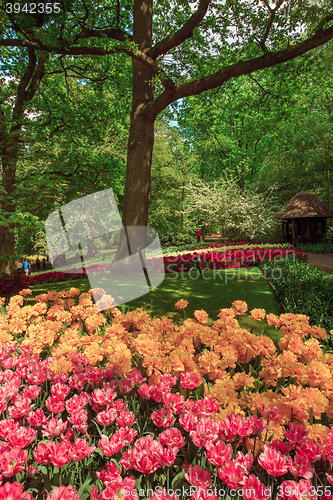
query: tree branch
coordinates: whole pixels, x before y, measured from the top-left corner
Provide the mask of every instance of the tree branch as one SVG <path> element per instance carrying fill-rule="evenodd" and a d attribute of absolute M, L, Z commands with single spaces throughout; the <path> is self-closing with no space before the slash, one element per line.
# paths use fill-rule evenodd
<path fill-rule="evenodd" d="M 261 69 L 274 66 L 293 59 L 329 41 L 333 38 L 333 26 L 323 30 L 319 30 L 310 38 L 298 44 L 276 52 L 271 52 L 255 58 L 244 61 L 241 60 L 234 64 L 225 67 L 217 72 L 205 77 L 195 79 L 180 85 L 176 85 L 174 90 L 166 90 L 153 101 L 145 106 L 145 113 L 155 117 L 170 104 L 181 98 L 193 95 L 197 95 L 205 91 L 213 89 L 222 85 L 229 80 L 236 77 L 249 74 Z"/>
<path fill-rule="evenodd" d="M 265 95 L 272 95 L 274 97 L 279 98 L 279 96 L 266 90 L 251 74 L 248 74 L 249 78 L 259 86 L 263 91 Z"/>
<path fill-rule="evenodd" d="M 263 37 L 259 42 L 259 44 L 264 53 L 264 54 L 268 54 L 269 52 L 265 44 L 274 21 L 274 20 L 276 13 L 281 6 L 283 4 L 284 0 L 279 0 L 275 8 L 271 9 L 267 3 L 266 5 L 269 9 L 270 13 L 270 17 Z"/>
<path fill-rule="evenodd" d="M 207 12 L 209 6 L 212 0 L 200 0 L 199 5 L 197 10 L 179 30 L 160 41 L 156 43 L 153 47 L 148 50 L 147 55 L 155 60 L 158 57 L 169 52 L 173 48 L 181 44 L 193 35 L 193 29 L 197 27 L 205 16 Z"/>
<path fill-rule="evenodd" d="M 37 59 L 33 48 L 28 46 L 28 55 L 29 59 L 28 64 L 26 70 L 19 83 L 17 91 L 17 97 L 15 105 L 13 111 L 13 118 L 14 122 L 20 118 L 23 112 L 23 106 L 27 98 L 27 93 L 26 89 L 33 76 L 36 67 Z M 19 125 L 13 124 L 11 128 L 15 128 Z"/>
<path fill-rule="evenodd" d="M 76 42 L 81 39 L 92 38 L 106 38 L 111 39 L 122 42 L 131 41 L 133 40 L 133 36 L 119 29 L 109 28 L 98 30 L 90 30 L 84 27 L 83 26 L 82 32 L 75 37 L 74 41 Z"/>
<path fill-rule="evenodd" d="M 116 47 L 111 50 L 108 50 L 104 48 L 94 47 L 75 47 L 67 49 L 57 49 L 55 50 L 41 42 L 40 41 L 39 46 L 43 51 L 52 51 L 59 55 L 100 55 L 100 56 L 118 53 L 124 53 L 136 59 L 144 64 L 151 69 L 154 75 L 158 77 L 165 89 L 173 91 L 175 87 L 175 83 L 166 74 L 156 61 L 150 57 L 144 52 L 123 47 Z M 32 42 L 25 42 L 21 40 L 7 40 L 0 40 L 0 45 L 4 46 L 33 48 L 34 46 Z"/>

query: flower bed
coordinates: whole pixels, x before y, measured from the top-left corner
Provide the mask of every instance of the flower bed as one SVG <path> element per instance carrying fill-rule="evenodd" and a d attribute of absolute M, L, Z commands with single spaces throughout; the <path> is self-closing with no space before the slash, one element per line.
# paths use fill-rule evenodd
<path fill-rule="evenodd" d="M 11 293 L 15 293 L 25 288 L 33 286 L 37 284 L 57 282 L 66 281 L 72 279 L 80 279 L 86 275 L 86 273 L 78 275 L 79 274 L 71 274 L 60 272 L 55 271 L 51 272 L 48 272 L 32 276 L 26 276 L 18 272 L 12 275 L 6 276 L 2 276 L 0 279 L 0 295 L 5 295 Z"/>
<path fill-rule="evenodd" d="M 327 334 L 324 329 L 309 325 L 307 316 L 283 313 L 279 318 L 260 309 L 252 309 L 250 317 L 267 325 L 274 325 L 282 335 L 278 348 L 264 335 L 258 337 L 239 327 L 237 316 L 247 313 L 247 304 L 238 300 L 228 309 L 222 309 L 212 326 L 207 326 L 208 314 L 201 310 L 178 326 L 166 317 L 152 319 L 142 308 L 124 315 L 115 307 L 100 314 L 90 295 L 74 288 L 65 292 L 43 294 L 37 297 L 35 306 L 24 305 L 24 297 L 31 292 L 23 289 L 0 314 L 0 412 L 0 445 L 1 499 L 46 498 L 50 500 L 74 500 L 91 498 L 101 500 L 151 498 L 205 500 L 221 498 L 290 499 L 316 498 L 326 491 L 324 498 L 331 499 L 333 452 L 333 433 L 330 428 L 333 417 L 333 355 L 322 353 L 320 342 Z M 180 309 L 186 309 L 187 301 L 182 299 L 175 305 Z M 103 289 L 98 293 L 103 301 Z"/>
<path fill-rule="evenodd" d="M 180 272 L 188 271 L 192 267 L 196 265 L 196 262 L 199 258 L 200 265 L 204 268 L 226 269 L 240 267 L 246 267 L 250 265 L 257 265 L 267 261 L 278 260 L 289 258 L 305 260 L 307 256 L 300 251 L 294 248 L 289 249 L 277 248 L 275 250 L 258 247 L 244 248 L 239 247 L 237 248 L 231 248 L 227 250 L 206 250 L 202 252 L 194 251 L 180 254 L 171 254 L 164 257 L 165 268 L 166 272 L 171 272 L 175 271 Z"/>
<path fill-rule="evenodd" d="M 236 243 L 230 242 L 225 245 L 221 251 L 221 245 L 211 245 L 207 247 L 199 247 L 191 251 L 169 253 L 163 256 L 164 265 L 166 273 L 175 272 L 185 272 L 196 266 L 198 258 L 203 268 L 225 269 L 239 267 L 246 267 L 250 265 L 256 265 L 268 261 L 285 258 L 287 256 L 295 259 L 306 260 L 306 255 L 301 251 L 283 244 L 280 248 L 275 245 L 264 245 L 260 247 L 243 243 Z M 48 272 L 28 277 L 18 273 L 8 276 L 4 276 L 0 278 L 0 295 L 4 295 L 16 293 L 25 288 L 39 284 L 65 281 L 73 279 L 80 279 L 87 276 L 87 271 L 97 273 L 103 272 L 107 270 L 111 264 L 95 264 L 87 266 L 83 272 L 81 267 L 71 269 L 72 272 Z M 154 273 L 160 272 L 161 258 L 147 259 L 148 268 Z M 228 250 L 224 249 L 228 246 Z"/>

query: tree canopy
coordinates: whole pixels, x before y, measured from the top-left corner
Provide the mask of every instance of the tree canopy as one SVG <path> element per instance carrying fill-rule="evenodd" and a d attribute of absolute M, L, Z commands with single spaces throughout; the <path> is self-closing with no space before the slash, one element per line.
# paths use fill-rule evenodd
<path fill-rule="evenodd" d="M 67 73 L 80 68 L 81 76 L 100 72 L 105 75 L 104 59 L 111 57 L 115 66 L 126 65 L 126 58 L 132 61 L 132 97 L 123 206 L 123 225 L 147 225 L 149 200 L 151 192 L 151 164 L 154 140 L 154 122 L 160 112 L 180 99 L 214 89 L 223 88 L 234 79 L 290 61 L 328 42 L 333 38 L 333 12 L 331 2 L 327 0 L 296 2 L 258 0 L 254 2 L 200 0 L 196 2 L 182 0 L 177 2 L 145 0 L 136 0 L 132 3 L 125 0 L 59 2 L 59 10 L 42 14 L 15 12 L 13 0 L 12 9 L 5 4 L 1 8 L 1 60 L 2 74 L 11 77 L 11 93 L 2 96 L 0 142 L 2 169 L 2 189 L 4 197 L 2 205 L 2 226 L 3 238 L 0 247 L 1 253 L 8 262 L 15 253 L 12 217 L 16 210 L 15 192 L 17 180 L 17 165 L 26 144 L 24 121 L 41 84 L 50 68 Z M 119 259 L 128 248 L 123 237 L 118 252 Z M 144 243 L 138 241 L 138 248 L 131 249 L 135 253 Z M 3 265 L 0 270 L 10 270 L 11 266 Z M 117 87 L 121 83 L 114 76 Z M 82 62 L 85 56 L 88 64 Z"/>

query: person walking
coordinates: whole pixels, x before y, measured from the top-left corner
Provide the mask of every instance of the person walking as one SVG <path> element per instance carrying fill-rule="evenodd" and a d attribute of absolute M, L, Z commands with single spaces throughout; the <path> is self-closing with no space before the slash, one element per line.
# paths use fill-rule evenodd
<path fill-rule="evenodd" d="M 36 264 L 37 270 L 40 270 L 40 262 L 39 255 L 36 260 Z"/>
<path fill-rule="evenodd" d="M 196 230 L 197 238 L 197 242 L 199 243 L 201 238 L 201 234 L 199 229 Z"/>
<path fill-rule="evenodd" d="M 43 258 L 42 265 L 43 265 L 43 269 L 46 270 L 46 260 L 47 259 Z"/>
<path fill-rule="evenodd" d="M 23 267 L 25 275 L 27 276 L 29 272 L 29 265 L 27 261 L 25 260 L 24 259 Z"/>

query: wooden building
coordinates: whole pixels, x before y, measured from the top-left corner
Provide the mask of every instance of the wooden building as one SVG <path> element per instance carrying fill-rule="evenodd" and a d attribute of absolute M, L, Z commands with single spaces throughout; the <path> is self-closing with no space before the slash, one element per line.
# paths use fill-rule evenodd
<path fill-rule="evenodd" d="M 333 213 L 328 207 L 312 194 L 304 191 L 301 191 L 292 198 L 274 218 L 282 221 L 282 243 L 290 243 L 294 246 L 297 244 L 316 243 L 320 242 L 327 230 L 327 218 L 333 218 Z"/>

